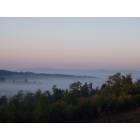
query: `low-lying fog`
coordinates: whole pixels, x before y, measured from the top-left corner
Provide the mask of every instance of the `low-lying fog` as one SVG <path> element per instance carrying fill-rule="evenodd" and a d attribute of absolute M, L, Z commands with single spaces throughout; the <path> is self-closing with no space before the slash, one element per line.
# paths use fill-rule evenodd
<path fill-rule="evenodd" d="M 30 78 L 12 79 L 6 79 L 6 80 L 2 82 L 1 80 L 0 85 L 0 95 L 6 95 L 10 96 L 15 94 L 19 91 L 22 90 L 26 92 L 31 91 L 29 92 L 34 92 L 38 90 L 39 89 L 43 90 L 41 91 L 51 90 L 53 85 L 55 85 L 59 88 L 63 88 L 64 89 L 68 88 L 71 83 L 79 81 L 83 83 L 86 82 L 92 82 L 94 87 L 99 86 L 101 86 L 107 79 L 109 75 L 112 75 L 116 73 L 117 72 L 111 71 L 95 71 L 92 73 L 87 73 L 87 75 L 93 76 L 95 77 L 50 77 Z M 128 73 L 132 73 L 134 80 L 140 79 L 140 72 L 136 71 L 132 71 L 134 72 L 121 72 L 124 74 Z M 85 73 L 82 74 L 85 75 Z"/>

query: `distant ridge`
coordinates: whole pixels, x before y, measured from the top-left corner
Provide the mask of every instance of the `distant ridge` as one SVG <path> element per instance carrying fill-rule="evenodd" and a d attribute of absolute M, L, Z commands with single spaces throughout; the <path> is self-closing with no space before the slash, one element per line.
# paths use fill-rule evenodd
<path fill-rule="evenodd" d="M 55 74 L 41 73 L 27 72 L 18 72 L 6 70 L 0 70 L 0 76 L 5 76 L 3 77 L 7 76 L 5 77 L 10 76 L 37 76 L 52 77 L 66 77 L 81 78 L 96 78 L 93 76 L 84 76 L 86 75 L 83 76 L 79 75 L 75 75 L 61 74 Z"/>

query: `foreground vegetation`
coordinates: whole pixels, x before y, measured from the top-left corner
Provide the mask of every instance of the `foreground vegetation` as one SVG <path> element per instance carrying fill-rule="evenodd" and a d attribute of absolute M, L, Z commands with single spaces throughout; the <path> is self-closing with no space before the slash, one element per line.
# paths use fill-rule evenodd
<path fill-rule="evenodd" d="M 0 122 L 121 122 L 117 117 L 113 120 L 113 116 L 119 116 L 119 114 L 133 110 L 140 107 L 140 80 L 133 82 L 131 75 L 122 75 L 118 72 L 116 75 L 110 76 L 106 82 L 99 88 L 94 88 L 92 84 L 87 83 L 83 84 L 79 82 L 74 83 L 70 85 L 69 89 L 65 90 L 57 88 L 55 85 L 52 89 L 52 94 L 49 90 L 43 93 L 40 89 L 35 93 L 29 93 L 25 94 L 21 90 L 16 96 L 8 97 L 4 96 L 0 97 Z M 137 116 L 137 122 L 140 122 L 140 116 Z M 123 122 L 129 122 L 126 117 Z"/>

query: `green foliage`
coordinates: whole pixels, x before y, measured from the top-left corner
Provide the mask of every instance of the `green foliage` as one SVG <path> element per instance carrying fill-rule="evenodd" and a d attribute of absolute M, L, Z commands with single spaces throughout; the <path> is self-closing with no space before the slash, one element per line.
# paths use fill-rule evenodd
<path fill-rule="evenodd" d="M 99 88 L 94 89 L 92 86 L 92 83 L 84 83 L 76 82 L 70 85 L 69 89 L 66 90 L 60 89 L 55 86 L 53 86 L 52 90 L 52 94 L 49 90 L 43 93 L 41 90 L 36 91 L 36 93 L 30 93 L 24 94 L 24 91 L 19 91 L 18 94 L 8 98 L 4 96 L 0 97 L 0 122 L 96 122 L 99 118 L 103 118 L 107 117 L 109 122 L 109 116 L 113 114 L 117 114 L 122 112 L 127 111 L 140 106 L 140 80 L 133 82 L 131 75 L 122 75 L 118 72 L 116 75 L 110 76 L 106 82 Z"/>
<path fill-rule="evenodd" d="M 42 122 L 47 120 L 48 118 L 49 106 L 48 97 L 42 94 L 43 95 L 38 96 L 36 100 L 35 106 L 33 112 L 34 117 L 37 122 L 43 121 Z"/>

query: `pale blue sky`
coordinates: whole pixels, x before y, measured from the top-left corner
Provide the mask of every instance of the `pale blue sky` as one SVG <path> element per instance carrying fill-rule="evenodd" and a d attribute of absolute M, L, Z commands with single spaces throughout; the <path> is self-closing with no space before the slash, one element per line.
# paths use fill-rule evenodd
<path fill-rule="evenodd" d="M 119 69 L 140 69 L 140 62 L 139 64 L 140 57 L 140 18 L 0 18 L 0 64 L 1 68 L 7 69 L 22 68 L 46 67 L 57 68 L 70 68 L 91 69 L 106 68 L 110 69 L 114 68 Z"/>

